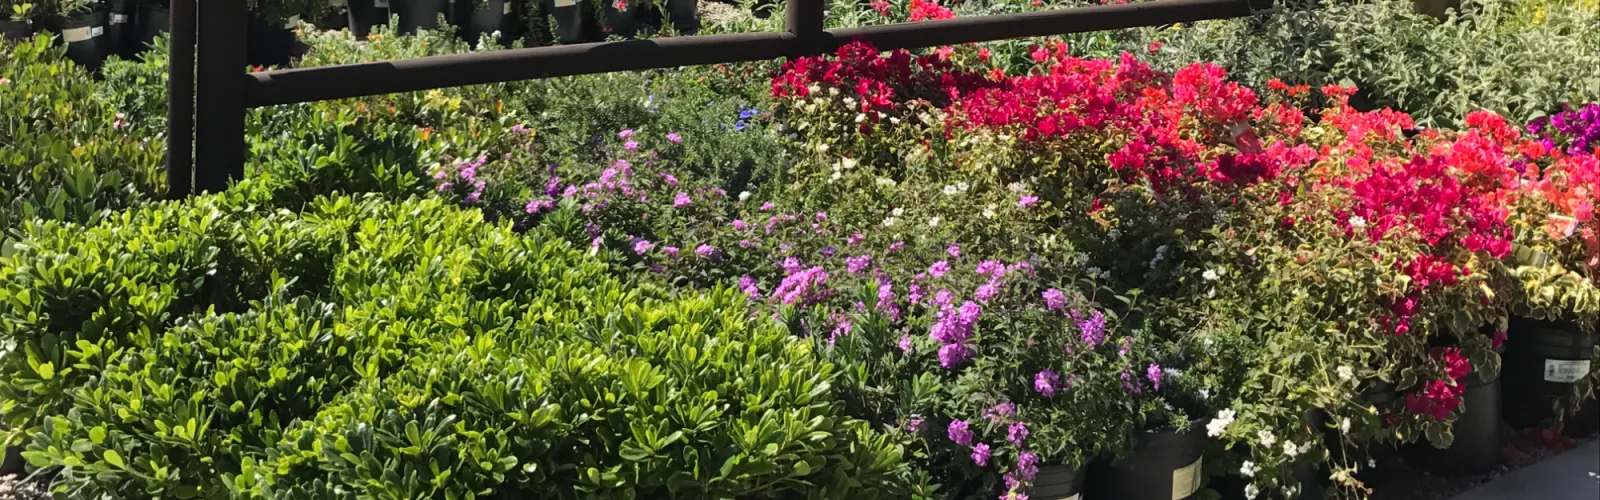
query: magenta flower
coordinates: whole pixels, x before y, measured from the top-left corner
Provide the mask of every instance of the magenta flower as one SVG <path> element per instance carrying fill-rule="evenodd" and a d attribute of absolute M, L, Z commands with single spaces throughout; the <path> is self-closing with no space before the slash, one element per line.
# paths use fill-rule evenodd
<path fill-rule="evenodd" d="M 981 302 L 986 302 L 998 294 L 999 290 L 997 283 L 993 280 L 978 287 L 974 294 L 974 298 Z"/>
<path fill-rule="evenodd" d="M 821 221 L 825 221 L 829 218 L 827 212 L 817 212 L 815 215 L 816 220 Z"/>
<path fill-rule="evenodd" d="M 902 241 L 896 241 L 889 246 L 888 249 L 889 252 L 894 252 L 899 250 L 904 247 L 905 243 Z"/>
<path fill-rule="evenodd" d="M 928 274 L 936 278 L 943 277 L 948 272 L 949 268 L 948 262 L 940 260 L 931 265 L 928 271 Z"/>
<path fill-rule="evenodd" d="M 1010 402 L 997 404 L 997 405 L 984 411 L 984 417 L 994 422 L 1002 420 L 1012 414 L 1015 408 L 1014 404 Z"/>
<path fill-rule="evenodd" d="M 695 253 L 703 257 L 711 257 L 718 253 L 718 250 L 714 247 L 707 244 L 701 244 L 695 249 Z"/>
<path fill-rule="evenodd" d="M 679 185 L 679 180 L 674 176 L 670 174 L 664 173 L 662 175 L 663 180 L 670 186 L 675 187 Z"/>
<path fill-rule="evenodd" d="M 617 134 L 619 138 L 627 139 L 627 138 L 631 137 L 635 132 L 631 129 L 626 129 L 621 131 Z"/>
<path fill-rule="evenodd" d="M 770 202 L 764 202 L 760 207 L 760 211 L 768 211 L 774 208 L 775 204 L 769 201 Z"/>
<path fill-rule="evenodd" d="M 907 424 L 907 430 L 912 433 L 919 433 L 924 420 L 919 415 L 913 414 L 910 418 Z"/>
<path fill-rule="evenodd" d="M 1053 397 L 1058 389 L 1061 380 L 1059 374 L 1050 370 L 1043 370 L 1038 373 L 1035 378 L 1034 385 L 1035 390 L 1046 397 Z"/>
<path fill-rule="evenodd" d="M 988 461 L 991 455 L 990 452 L 990 447 L 985 443 L 979 443 L 973 447 L 973 451 L 971 457 L 975 464 L 980 467 L 986 467 Z"/>
<path fill-rule="evenodd" d="M 739 285 L 740 290 L 747 294 L 750 299 L 758 299 L 760 296 L 760 291 L 755 279 L 752 276 L 746 275 L 740 278 Z"/>
<path fill-rule="evenodd" d="M 863 271 L 870 265 L 872 258 L 870 254 L 847 258 L 847 271 L 853 274 L 859 274 Z"/>
<path fill-rule="evenodd" d="M 847 246 L 855 246 L 859 244 L 864 240 L 865 236 L 858 232 L 853 234 L 847 238 Z"/>
<path fill-rule="evenodd" d="M 1039 201 L 1039 197 L 1031 195 L 1022 195 L 1019 199 L 1018 203 L 1020 207 L 1024 208 L 1031 207 Z"/>
<path fill-rule="evenodd" d="M 948 246 L 946 250 L 947 254 L 954 258 L 959 258 L 961 255 L 961 247 L 959 243 L 953 243 Z"/>
<path fill-rule="evenodd" d="M 963 344 L 957 343 L 950 343 L 941 347 L 938 352 L 941 367 L 948 370 L 965 361 L 970 358 L 973 354 L 972 350 Z"/>
<path fill-rule="evenodd" d="M 682 139 L 680 135 L 674 132 L 672 133 L 667 133 L 666 137 L 668 141 L 674 144 L 680 144 Z"/>
<path fill-rule="evenodd" d="M 737 231 L 743 231 L 747 228 L 747 224 L 743 220 L 735 219 L 731 224 L 733 228 Z"/>
<path fill-rule="evenodd" d="M 662 247 L 664 253 L 665 253 L 670 257 L 678 257 L 680 250 L 678 247 L 671 246 Z"/>
<path fill-rule="evenodd" d="M 625 141 L 623 145 L 624 149 L 631 152 L 636 151 L 639 145 L 637 141 L 629 140 Z"/>
<path fill-rule="evenodd" d="M 913 352 L 913 344 L 910 336 L 903 336 L 899 341 L 897 345 L 900 350 L 906 355 L 911 355 Z"/>
<path fill-rule="evenodd" d="M 1020 447 L 1029 435 L 1029 431 L 1023 422 L 1014 422 L 1008 429 L 1007 440 L 1013 444 Z"/>
<path fill-rule="evenodd" d="M 686 193 L 682 192 L 678 192 L 675 196 L 673 204 L 673 208 L 681 208 L 692 203 L 690 196 Z"/>
<path fill-rule="evenodd" d="M 1060 289 L 1051 288 L 1042 293 L 1048 310 L 1058 310 L 1065 306 L 1066 299 L 1065 295 Z"/>
<path fill-rule="evenodd" d="M 1081 332 L 1081 339 L 1092 349 L 1101 344 L 1105 339 L 1105 330 L 1106 320 L 1103 314 L 1099 310 L 1094 310 L 1088 319 L 1078 319 L 1076 313 L 1073 314 L 1076 325 Z"/>
<path fill-rule="evenodd" d="M 642 255 L 650 251 L 655 248 L 656 244 L 644 239 L 637 239 L 633 245 L 633 249 L 637 254 Z"/>
<path fill-rule="evenodd" d="M 1146 373 L 1147 378 L 1151 381 L 1155 390 L 1159 390 L 1161 383 L 1163 373 L 1161 367 L 1157 364 L 1152 364 L 1148 366 Z"/>
<path fill-rule="evenodd" d="M 973 434 L 969 429 L 968 423 L 963 420 L 958 419 L 953 421 L 948 425 L 947 434 L 950 440 L 957 444 L 964 446 L 971 445 Z"/>

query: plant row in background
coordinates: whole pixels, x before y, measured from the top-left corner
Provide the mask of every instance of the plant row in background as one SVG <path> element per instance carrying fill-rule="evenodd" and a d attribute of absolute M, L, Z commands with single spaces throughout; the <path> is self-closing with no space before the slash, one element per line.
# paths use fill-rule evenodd
<path fill-rule="evenodd" d="M 1021 48 L 1024 64 L 1005 63 L 998 47 L 940 48 L 919 56 L 852 45 L 832 56 L 791 62 L 525 82 L 254 110 L 249 179 L 223 196 L 135 207 L 154 190 L 136 189 L 80 216 L 40 212 L 15 221 L 4 266 L 7 337 L 4 423 L 58 490 L 124 495 L 431 496 L 445 494 L 579 496 L 1039 496 L 1087 491 L 1089 498 L 1190 497 L 1209 487 L 1228 495 L 1365 495 L 1367 472 L 1388 466 L 1382 448 L 1405 441 L 1452 448 L 1433 464 L 1474 466 L 1465 446 L 1482 446 L 1475 389 L 1521 372 L 1516 349 L 1543 335 L 1516 317 L 1548 322 L 1538 331 L 1591 341 L 1596 310 L 1593 195 L 1600 169 L 1592 144 L 1593 108 L 1580 106 L 1521 127 L 1489 112 L 1467 113 L 1462 131 L 1416 130 L 1407 114 L 1351 108 L 1352 88 L 1264 82 L 1253 92 L 1206 63 L 1162 73 L 1135 58 L 1079 59 L 1061 44 Z M 162 134 L 158 61 L 111 63 L 92 103 L 118 112 L 107 140 L 150 141 Z M 448 31 L 412 37 L 312 34 L 306 66 L 465 51 Z M 1591 347 L 1560 365 L 1563 394 L 1522 405 L 1547 411 L 1592 400 L 1593 372 L 1571 368 L 1596 356 Z"/>

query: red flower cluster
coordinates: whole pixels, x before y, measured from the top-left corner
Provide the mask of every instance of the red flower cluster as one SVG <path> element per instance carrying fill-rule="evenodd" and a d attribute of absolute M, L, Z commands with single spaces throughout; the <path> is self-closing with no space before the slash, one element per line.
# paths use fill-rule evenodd
<path fill-rule="evenodd" d="M 955 17 L 953 12 L 949 9 L 939 5 L 936 0 L 911 0 L 909 7 L 910 14 L 908 18 L 912 21 L 935 20 L 949 19 Z"/>
<path fill-rule="evenodd" d="M 894 50 L 886 57 L 865 41 L 856 41 L 841 47 L 832 58 L 820 57 L 804 57 L 784 64 L 781 73 L 772 79 L 772 92 L 775 97 L 810 97 L 813 89 L 837 88 L 848 92 L 850 96 L 859 101 L 859 112 L 869 114 L 868 119 L 876 120 L 878 112 L 887 112 L 900 103 L 915 99 L 945 102 L 977 89 L 997 84 L 981 74 L 957 70 L 947 57 L 933 56 L 914 57 L 906 50 Z"/>
<path fill-rule="evenodd" d="M 1406 400 L 1407 408 L 1413 413 L 1430 416 L 1435 419 L 1444 419 L 1462 403 L 1461 396 L 1465 389 L 1465 383 L 1461 380 L 1470 373 L 1472 368 L 1470 363 L 1457 348 L 1442 348 L 1432 351 L 1431 357 L 1444 365 L 1450 381 L 1437 380 L 1426 383 L 1420 388 L 1407 395 Z"/>

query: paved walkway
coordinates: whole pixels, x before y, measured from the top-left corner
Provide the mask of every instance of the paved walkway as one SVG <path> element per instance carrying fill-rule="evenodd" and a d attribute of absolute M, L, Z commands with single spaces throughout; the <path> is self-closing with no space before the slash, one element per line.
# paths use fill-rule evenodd
<path fill-rule="evenodd" d="M 1509 473 L 1466 493 L 1456 496 L 1451 500 L 1600 500 L 1600 440 L 1592 440 L 1560 455 Z"/>

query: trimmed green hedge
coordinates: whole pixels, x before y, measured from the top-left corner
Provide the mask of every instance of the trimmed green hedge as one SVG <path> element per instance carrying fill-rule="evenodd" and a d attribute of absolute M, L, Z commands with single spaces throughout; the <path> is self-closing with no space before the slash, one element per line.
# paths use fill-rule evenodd
<path fill-rule="evenodd" d="M 522 234 L 436 200 L 391 202 L 376 197 L 319 199 L 304 213 L 255 209 L 246 186 L 232 194 L 135 208 L 90 226 L 50 221 L 27 224 L 17 252 L 0 260 L 0 344 L 15 346 L 0 355 L 8 380 L 0 381 L 0 411 L 31 466 L 59 470 L 55 491 L 88 497 L 461 498 L 490 495 L 517 498 L 641 497 L 854 498 L 897 496 L 909 471 L 898 445 L 842 414 L 831 393 L 835 367 L 819 360 L 809 344 L 748 315 L 742 293 L 725 288 L 675 299 L 656 287 L 627 285 L 607 275 L 603 265 L 539 227 Z"/>

